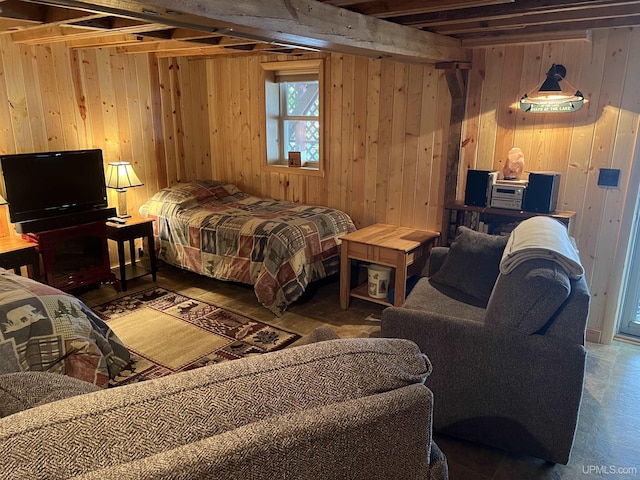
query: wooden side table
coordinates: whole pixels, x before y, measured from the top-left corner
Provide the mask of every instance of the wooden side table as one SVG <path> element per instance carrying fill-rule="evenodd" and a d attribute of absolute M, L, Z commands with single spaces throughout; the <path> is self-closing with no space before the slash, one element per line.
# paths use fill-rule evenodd
<path fill-rule="evenodd" d="M 41 282 L 40 273 L 40 258 L 35 244 L 19 237 L 9 236 L 0 238 L 0 267 L 7 269 L 13 269 L 16 274 L 20 274 L 20 267 L 27 266 L 28 277 Z"/>
<path fill-rule="evenodd" d="M 127 290 L 126 282 L 129 280 L 151 274 L 154 282 L 156 281 L 156 271 L 157 271 L 153 230 L 153 220 L 140 217 L 132 217 L 127 219 L 126 223 L 122 224 L 107 222 L 107 238 L 117 242 L 119 265 L 119 280 L 123 291 Z M 150 267 L 148 268 L 136 263 L 135 238 L 147 238 L 149 249 L 149 255 Z M 124 242 L 129 241 L 131 263 L 128 267 L 125 262 Z"/>
<path fill-rule="evenodd" d="M 368 287 L 366 283 L 351 290 L 351 260 L 359 260 L 395 268 L 395 291 L 393 305 L 400 306 L 405 301 L 407 274 L 407 268 L 418 261 L 426 260 L 433 244 L 440 234 L 435 232 L 384 224 L 374 224 L 342 237 L 341 252 L 340 299 L 341 309 L 348 309 L 350 297 L 354 297 L 386 305 L 392 305 L 387 300 L 374 298 L 368 295 Z"/>

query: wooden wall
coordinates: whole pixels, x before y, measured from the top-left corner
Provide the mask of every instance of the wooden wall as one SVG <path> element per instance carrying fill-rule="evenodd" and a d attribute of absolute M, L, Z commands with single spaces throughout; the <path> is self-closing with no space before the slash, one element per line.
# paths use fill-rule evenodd
<path fill-rule="evenodd" d="M 128 191 L 129 209 L 134 211 L 150 194 L 167 185 L 195 178 L 216 178 L 234 183 L 252 194 L 339 207 L 348 212 L 359 227 L 378 222 L 432 229 L 440 229 L 451 100 L 443 73 L 435 68 L 336 54 L 302 56 L 325 59 L 326 119 L 324 137 L 326 176 L 320 177 L 261 171 L 264 149 L 262 61 L 289 60 L 285 57 L 221 57 L 209 59 L 157 59 L 149 54 L 121 55 L 110 49 L 68 50 L 62 45 L 32 47 L 12 45 L 7 36 L 0 36 L 0 135 L 1 154 L 57 149 L 102 148 L 107 161 L 130 160 L 146 186 Z M 638 180 L 631 174 L 638 136 L 640 57 L 629 54 L 640 46 L 638 29 L 595 31 L 593 43 L 558 43 L 476 50 L 471 71 L 460 161 L 461 180 L 466 168 L 499 168 L 512 145 L 524 149 L 528 170 L 555 170 L 563 173 L 559 207 L 577 211 L 577 238 L 594 298 L 589 327 L 595 336 L 611 330 L 619 286 L 622 253 L 631 205 L 636 200 Z M 581 89 L 590 101 L 580 112 L 563 115 L 526 115 L 515 109 L 518 97 L 540 82 L 552 62 L 566 65 L 568 81 Z M 621 187 L 612 190 L 596 186 L 599 167 L 621 168 Z M 11 228 L 0 221 L 0 235 L 10 234 Z M 116 205 L 115 192 L 110 192 L 110 204 Z M 458 196 L 465 185 L 460 181 Z"/>
<path fill-rule="evenodd" d="M 146 55 L 120 55 L 109 49 L 67 50 L 61 44 L 44 47 L 15 46 L 5 36 L 0 36 L 2 59 L 0 82 L 0 115 L 8 120 L 0 130 L 0 153 L 16 153 L 60 149 L 103 148 L 106 163 L 113 161 L 130 161 L 146 186 L 128 191 L 129 210 L 135 210 L 149 195 L 164 186 L 196 178 L 215 178 L 232 182 L 253 194 L 341 208 L 351 214 L 358 227 L 377 222 L 439 229 L 442 213 L 440 198 L 444 175 L 439 159 L 446 156 L 450 103 L 450 96 L 442 72 L 429 67 L 336 54 L 295 58 L 325 58 L 325 121 L 324 142 L 326 173 L 324 177 L 263 172 L 264 144 L 264 75 L 259 62 L 293 59 L 289 57 L 247 57 L 204 59 L 159 59 Z M 115 205 L 115 195 L 110 191 L 110 202 Z"/>
<path fill-rule="evenodd" d="M 99 148 L 103 150 L 105 164 L 116 161 L 131 161 L 136 171 L 146 185 L 128 191 L 129 210 L 133 210 L 146 198 L 167 182 L 161 172 L 167 170 L 163 145 L 161 95 L 158 65 L 149 56 L 122 56 L 101 50 L 71 51 L 60 45 L 41 47 L 15 46 L 5 34 L 0 37 L 0 119 L 0 153 L 22 153 L 39 151 Z M 117 205 L 115 192 L 109 191 L 111 205 Z M 28 189 L 28 178 L 24 186 Z"/>
<path fill-rule="evenodd" d="M 470 76 L 466 115 L 463 130 L 459 187 L 463 187 L 466 168 L 496 169 L 501 171 L 509 149 L 518 146 L 524 151 L 527 171 L 556 171 L 562 174 L 558 209 L 577 211 L 576 238 L 593 297 L 589 326 L 590 339 L 597 340 L 604 331 L 604 341 L 611 340 L 629 230 L 628 223 L 633 214 L 638 190 L 638 173 L 632 174 L 632 166 L 637 155 L 640 108 L 640 57 L 637 53 L 640 48 L 640 29 L 594 30 L 592 42 L 556 43 L 475 50 Z M 563 64 L 567 69 L 567 82 L 581 90 L 589 101 L 580 111 L 570 114 L 526 114 L 516 108 L 519 97 L 540 83 L 553 62 Z M 619 188 L 598 187 L 597 182 L 600 167 L 621 169 Z"/>
<path fill-rule="evenodd" d="M 213 177 L 233 182 L 250 193 L 305 203 L 326 205 L 344 210 L 351 215 L 358 227 L 380 222 L 439 230 L 442 216 L 442 192 L 445 174 L 439 159 L 446 157 L 451 98 L 442 72 L 430 67 L 334 54 L 323 56 L 325 64 L 324 92 L 325 104 L 324 156 L 326 171 L 324 177 L 261 171 L 265 156 L 264 135 L 264 75 L 259 62 L 278 60 L 274 58 L 245 57 L 206 60 L 210 95 L 210 133 Z M 197 163 L 190 176 L 205 174 Z M 319 54 L 301 58 L 317 58 Z"/>

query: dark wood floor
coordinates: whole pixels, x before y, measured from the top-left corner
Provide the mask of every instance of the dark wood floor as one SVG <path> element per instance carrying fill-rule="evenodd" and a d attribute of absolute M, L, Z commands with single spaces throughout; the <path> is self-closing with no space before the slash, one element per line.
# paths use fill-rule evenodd
<path fill-rule="evenodd" d="M 558 479 L 566 480 L 600 478 L 605 479 L 640 479 L 640 382 L 640 346 L 616 342 L 612 345 L 588 344 L 587 374 L 576 439 L 569 464 L 551 467 L 541 460 L 521 455 L 508 454 L 498 450 L 436 435 L 436 441 L 447 456 L 451 480 L 513 480 Z M 78 295 L 90 306 L 100 304 L 142 289 L 158 285 L 189 296 L 209 301 L 302 334 L 308 333 L 320 326 L 328 326 L 342 337 L 379 337 L 379 320 L 383 306 L 354 298 L 348 311 L 341 310 L 339 304 L 339 287 L 337 279 L 318 288 L 311 299 L 291 306 L 280 318 L 258 304 L 251 288 L 217 281 L 164 265 L 158 273 L 157 284 L 152 283 L 148 277 L 128 282 L 129 292 L 117 294 L 113 288 L 105 285 Z"/>

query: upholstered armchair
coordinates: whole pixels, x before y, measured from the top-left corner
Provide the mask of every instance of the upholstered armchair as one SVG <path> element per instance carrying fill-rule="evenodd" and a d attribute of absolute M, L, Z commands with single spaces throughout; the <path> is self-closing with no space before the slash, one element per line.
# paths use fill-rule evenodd
<path fill-rule="evenodd" d="M 434 431 L 515 452 L 521 452 L 555 463 L 567 464 L 573 442 L 582 395 L 586 355 L 585 336 L 590 296 L 576 251 L 571 264 L 577 272 L 567 273 L 568 267 L 552 255 L 533 256 L 511 264 L 508 274 L 499 270 L 512 246 L 502 239 L 462 228 L 451 248 L 438 247 L 432 252 L 430 277 L 419 280 L 402 307 L 391 307 L 382 312 L 382 336 L 411 339 L 432 360 L 433 372 L 425 384 L 434 392 Z M 554 225 L 536 222 L 533 227 L 554 230 Z M 568 238 L 565 232 L 559 230 L 554 233 Z"/>

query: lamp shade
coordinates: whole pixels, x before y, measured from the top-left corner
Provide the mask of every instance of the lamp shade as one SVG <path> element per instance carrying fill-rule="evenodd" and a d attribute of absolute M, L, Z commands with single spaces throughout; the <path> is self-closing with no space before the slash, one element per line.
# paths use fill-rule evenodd
<path fill-rule="evenodd" d="M 131 162 L 116 162 L 112 163 L 109 163 L 106 175 L 106 187 L 119 190 L 125 190 L 129 188 L 143 185 L 135 173 L 130 163 Z"/>
<path fill-rule="evenodd" d="M 8 204 L 8 203 L 2 195 L 0 195 L 0 205 L 4 205 Z"/>
<path fill-rule="evenodd" d="M 567 72 L 563 65 L 553 64 L 547 73 L 546 78 L 543 82 L 526 94 L 520 100 L 520 107 L 522 111 L 535 113 L 570 112 L 579 110 L 583 105 L 585 100 L 583 94 L 564 80 Z"/>

